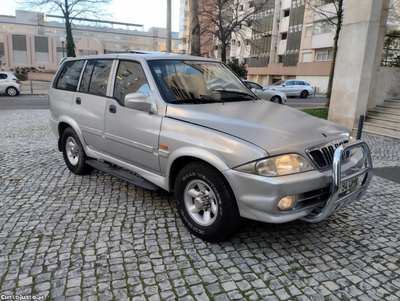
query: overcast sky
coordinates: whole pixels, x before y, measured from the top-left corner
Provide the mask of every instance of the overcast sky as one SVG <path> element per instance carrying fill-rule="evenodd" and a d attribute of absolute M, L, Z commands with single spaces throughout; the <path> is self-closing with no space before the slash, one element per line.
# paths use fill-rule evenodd
<path fill-rule="evenodd" d="M 146 30 L 151 27 L 166 27 L 166 4 L 167 0 L 114 0 L 112 5 L 109 6 L 109 10 L 112 18 L 115 21 L 138 24 L 143 24 Z M 20 8 L 15 0 L 0 0 L 0 14 L 11 15 L 15 15 L 15 10 Z M 179 32 L 179 0 L 172 0 L 172 31 Z"/>

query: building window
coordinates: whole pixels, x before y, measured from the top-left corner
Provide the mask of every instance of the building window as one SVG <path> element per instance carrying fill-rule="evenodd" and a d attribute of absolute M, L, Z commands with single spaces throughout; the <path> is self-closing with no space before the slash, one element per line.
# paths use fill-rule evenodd
<path fill-rule="evenodd" d="M 24 35 L 12 35 L 12 43 L 13 49 L 14 63 L 17 64 L 27 64 L 27 55 L 26 36 Z"/>
<path fill-rule="evenodd" d="M 290 10 L 286 10 L 282 13 L 284 13 L 284 17 L 289 17 L 290 13 Z"/>
<path fill-rule="evenodd" d="M 282 33 L 281 38 L 281 40 L 287 40 L 287 33 Z"/>
<path fill-rule="evenodd" d="M 316 61 L 328 61 L 332 60 L 332 55 L 333 51 L 330 49 L 326 49 L 324 50 L 317 50 L 316 55 Z"/>
<path fill-rule="evenodd" d="M 311 62 L 312 58 L 312 53 L 303 53 L 303 62 Z"/>
<path fill-rule="evenodd" d="M 239 11 L 243 11 L 243 5 L 240 5 L 239 7 Z"/>
<path fill-rule="evenodd" d="M 283 63 L 283 56 L 282 55 L 278 55 L 278 63 Z"/>
<path fill-rule="evenodd" d="M 48 41 L 48 38 L 46 37 L 36 37 L 36 35 L 34 39 L 35 43 L 35 52 L 36 62 L 39 63 L 48 63 L 49 61 Z"/>
<path fill-rule="evenodd" d="M 332 24 L 325 21 L 320 21 L 322 22 L 318 22 L 314 23 L 314 35 L 316 35 L 328 33 L 333 31 L 334 30 L 334 26 Z"/>

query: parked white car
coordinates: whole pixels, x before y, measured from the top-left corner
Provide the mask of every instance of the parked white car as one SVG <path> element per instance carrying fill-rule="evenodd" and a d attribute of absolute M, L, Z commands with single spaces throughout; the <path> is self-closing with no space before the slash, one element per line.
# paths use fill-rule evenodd
<path fill-rule="evenodd" d="M 9 96 L 13 97 L 19 95 L 21 89 L 21 85 L 19 80 L 13 73 L 9 72 L 0 72 L 0 94 L 4 94 L 5 93 Z"/>
<path fill-rule="evenodd" d="M 281 92 L 275 90 L 265 89 L 259 84 L 255 82 L 247 80 L 243 80 L 243 81 L 247 87 L 253 91 L 256 95 L 262 99 L 276 103 L 283 104 L 285 104 L 287 100 L 287 97 L 285 93 Z"/>
<path fill-rule="evenodd" d="M 282 80 L 277 82 L 271 86 L 267 86 L 263 88 L 273 90 L 279 91 L 284 93 L 288 96 L 298 96 L 302 98 L 306 98 L 310 95 L 314 95 L 314 90 L 311 85 L 310 82 L 304 80 L 296 79 L 292 79 L 288 80 Z"/>

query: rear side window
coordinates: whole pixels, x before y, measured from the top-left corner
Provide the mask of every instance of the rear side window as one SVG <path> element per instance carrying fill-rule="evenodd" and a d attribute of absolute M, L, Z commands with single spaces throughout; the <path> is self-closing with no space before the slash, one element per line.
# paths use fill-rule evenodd
<path fill-rule="evenodd" d="M 76 91 L 80 75 L 85 61 L 81 60 L 82 61 L 72 61 L 65 63 L 65 64 L 59 76 L 57 81 L 56 88 L 59 89 L 71 91 Z"/>
<path fill-rule="evenodd" d="M 94 60 L 89 60 L 86 65 L 83 75 L 80 85 L 79 90 L 81 92 L 88 92 L 91 79 L 92 71 L 93 73 L 93 68 L 95 64 L 96 61 Z"/>
<path fill-rule="evenodd" d="M 97 60 L 93 68 L 88 92 L 92 94 L 100 95 L 104 96 L 106 95 L 109 79 L 109 77 L 113 61 L 111 60 Z"/>
<path fill-rule="evenodd" d="M 7 79 L 8 75 L 7 77 L 7 74 L 4 74 L 0 73 L 0 79 Z"/>
<path fill-rule="evenodd" d="M 146 78 L 144 72 L 140 63 L 129 61 L 120 61 L 116 77 L 114 88 L 114 92 L 113 97 L 124 107 L 124 100 L 126 95 L 130 93 L 142 93 L 148 97 L 150 97 L 150 89 Z"/>

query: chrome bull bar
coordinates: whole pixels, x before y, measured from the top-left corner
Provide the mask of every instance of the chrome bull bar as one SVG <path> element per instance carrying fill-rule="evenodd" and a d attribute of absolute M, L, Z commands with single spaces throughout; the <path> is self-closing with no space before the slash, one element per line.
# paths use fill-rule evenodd
<path fill-rule="evenodd" d="M 372 178 L 373 174 L 373 166 L 369 148 L 365 142 L 361 141 L 356 141 L 341 146 L 336 149 L 333 157 L 332 174 L 332 181 L 331 190 L 329 198 L 322 209 L 320 211 L 311 213 L 302 219 L 307 222 L 316 223 L 325 219 L 334 213 L 348 205 L 354 201 L 362 198 L 365 194 Z M 352 150 L 356 148 L 361 148 L 363 155 L 363 168 L 349 175 L 342 178 L 341 169 L 343 156 L 345 152 Z M 353 189 L 350 193 L 343 195 L 342 184 L 363 177 L 361 185 Z"/>

